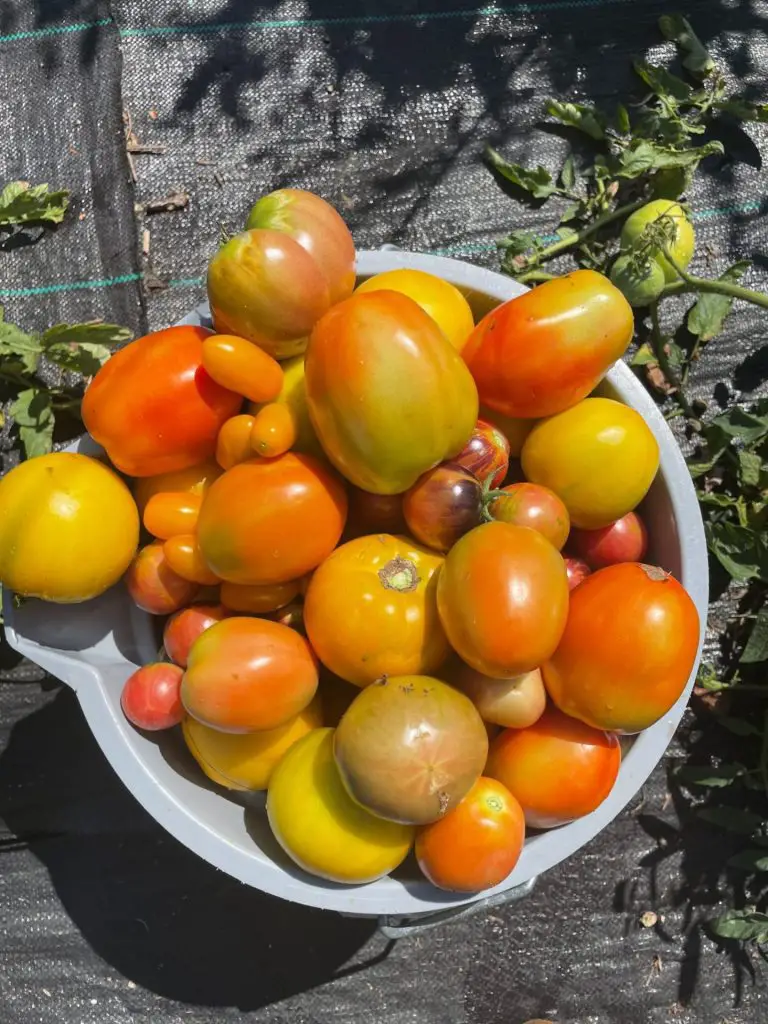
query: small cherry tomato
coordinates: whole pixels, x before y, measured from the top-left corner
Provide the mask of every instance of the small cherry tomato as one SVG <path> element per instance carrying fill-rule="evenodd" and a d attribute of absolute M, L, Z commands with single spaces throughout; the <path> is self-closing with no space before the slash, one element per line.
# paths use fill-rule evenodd
<path fill-rule="evenodd" d="M 170 565 L 165 555 L 163 542 L 155 541 L 140 550 L 129 567 L 125 578 L 128 591 L 135 604 L 144 611 L 157 615 L 169 615 L 194 600 L 199 588 L 197 584 L 176 573 Z"/>
<path fill-rule="evenodd" d="M 216 459 L 219 465 L 226 471 L 236 465 L 253 457 L 253 450 L 251 446 L 251 433 L 255 419 L 251 414 L 242 414 L 230 418 L 223 425 L 218 434 L 216 448 Z"/>
<path fill-rule="evenodd" d="M 157 494 L 169 492 L 184 492 L 203 496 L 210 485 L 222 472 L 221 468 L 213 458 L 186 469 L 138 479 L 134 481 L 134 496 L 139 512 L 142 516 L 149 499 Z"/>
<path fill-rule="evenodd" d="M 266 352 L 251 342 L 233 335 L 218 334 L 205 339 L 202 348 L 202 363 L 209 375 L 220 385 L 254 402 L 271 402 L 281 393 L 283 379 L 283 373 L 279 363 Z"/>
<path fill-rule="evenodd" d="M 509 445 L 509 458 L 519 458 L 525 440 L 536 422 L 536 419 L 524 419 L 512 417 L 488 408 L 481 404 L 479 412 L 480 419 L 494 426 L 503 434 Z"/>
<path fill-rule="evenodd" d="M 286 404 L 274 402 L 262 407 L 254 418 L 250 439 L 251 449 L 263 457 L 274 457 L 284 454 L 293 446 L 297 436 L 295 419 L 290 409 Z"/>
<path fill-rule="evenodd" d="M 491 778 L 481 777 L 459 804 L 442 818 L 421 828 L 417 834 L 415 851 L 419 867 L 431 883 L 448 891 L 475 892 L 498 885 L 508 876 L 518 861 L 525 840 L 525 819 L 519 802 L 501 783 Z"/>
<path fill-rule="evenodd" d="M 546 693 L 539 668 L 512 678 L 491 678 L 460 662 L 449 680 L 453 683 L 471 699 L 484 721 L 508 728 L 525 728 L 538 720 L 546 707 Z"/>
<path fill-rule="evenodd" d="M 448 551 L 459 538 L 482 522 L 483 493 L 482 485 L 472 472 L 454 463 L 443 463 L 421 476 L 403 497 L 403 512 L 410 533 L 423 544 L 438 551 Z"/>
<path fill-rule="evenodd" d="M 452 461 L 468 470 L 482 483 L 490 479 L 490 487 L 496 487 L 503 483 L 509 467 L 510 445 L 503 433 L 494 424 L 479 418 L 472 434 L 462 450 Z"/>
<path fill-rule="evenodd" d="M 489 506 L 489 512 L 496 519 L 519 526 L 529 527 L 540 533 L 558 549 L 562 549 L 569 535 L 570 527 L 570 518 L 566 507 L 563 502 L 554 492 L 543 486 L 526 482 L 521 482 L 508 485 L 502 489 L 503 494 L 494 499 Z"/>
<path fill-rule="evenodd" d="M 502 782 L 522 806 L 527 826 L 535 828 L 553 828 L 583 816 L 595 810 L 610 793 L 619 771 L 621 756 L 619 741 L 614 734 L 595 729 L 564 714 L 550 705 L 534 724 L 524 729 L 507 729 L 492 741 L 485 771 L 487 775 Z"/>
<path fill-rule="evenodd" d="M 168 663 L 158 662 L 141 667 L 129 677 L 124 685 L 121 696 L 121 707 L 127 719 L 138 728 L 149 731 L 157 731 L 171 728 L 181 722 L 183 717 L 183 709 L 180 697 L 181 682 L 183 673 L 181 667 Z"/>
<path fill-rule="evenodd" d="M 595 570 L 614 564 L 625 562 L 641 562 L 647 553 L 648 539 L 647 530 L 639 516 L 633 511 L 608 526 L 594 530 L 584 530 L 576 529 L 572 532 L 569 546 Z"/>
<path fill-rule="evenodd" d="M 195 583 L 205 585 L 211 585 L 221 582 L 219 578 L 208 566 L 200 552 L 195 534 L 181 534 L 169 538 L 163 545 L 164 554 L 171 568 L 180 576 Z"/>
<path fill-rule="evenodd" d="M 221 600 L 223 605 L 230 610 L 243 613 L 262 614 L 275 611 L 290 603 L 299 594 L 299 580 L 294 580 L 278 583 L 259 585 L 247 585 L 224 582 L 221 587 Z"/>
<path fill-rule="evenodd" d="M 176 664 L 185 669 L 191 646 L 201 633 L 227 615 L 227 610 L 220 605 L 194 604 L 173 614 L 166 623 L 163 633 L 163 647 L 169 658 Z"/>
<path fill-rule="evenodd" d="M 165 540 L 178 534 L 194 532 L 202 500 L 200 495 L 183 492 L 166 492 L 153 495 L 148 502 L 144 511 L 143 522 L 145 529 L 156 538 Z"/>
<path fill-rule="evenodd" d="M 399 534 L 407 532 L 407 527 L 403 513 L 403 494 L 388 495 L 376 494 L 350 486 L 349 497 L 348 531 L 352 538 L 380 533 Z"/>
<path fill-rule="evenodd" d="M 569 556 L 565 556 L 564 560 L 566 567 L 569 591 L 573 590 L 589 576 L 591 572 L 589 565 L 581 559 Z"/>

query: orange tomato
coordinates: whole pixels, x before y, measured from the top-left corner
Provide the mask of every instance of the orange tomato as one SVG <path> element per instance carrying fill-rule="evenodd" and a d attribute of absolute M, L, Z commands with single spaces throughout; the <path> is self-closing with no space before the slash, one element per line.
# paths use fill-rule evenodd
<path fill-rule="evenodd" d="M 170 565 L 165 554 L 163 542 L 155 541 L 140 550 L 129 567 L 125 577 L 126 585 L 130 595 L 137 606 L 148 613 L 159 615 L 169 615 L 194 600 L 199 589 L 197 584 L 177 574 Z"/>
<path fill-rule="evenodd" d="M 524 419 L 507 416 L 495 410 L 491 410 L 481 404 L 479 411 L 479 418 L 488 422 L 500 430 L 509 443 L 509 456 L 514 459 L 519 457 L 525 440 L 535 424 L 536 420 L 532 419 Z"/>
<path fill-rule="evenodd" d="M 187 665 L 189 652 L 193 643 L 206 629 L 227 616 L 227 610 L 219 604 L 195 604 L 180 610 L 172 615 L 166 623 L 163 632 L 163 647 L 170 660 L 183 668 Z"/>
<path fill-rule="evenodd" d="M 205 497 L 198 522 L 198 540 L 205 560 L 211 569 L 227 582 L 264 585 L 294 580 L 310 571 L 330 554 L 338 542 L 345 524 L 347 501 L 344 486 L 330 469 L 309 456 L 288 453 L 273 459 L 252 458 L 228 470 L 209 490 Z"/>
<path fill-rule="evenodd" d="M 571 593 L 568 620 L 560 645 L 543 666 L 545 684 L 553 701 L 566 713 L 597 728 L 633 733 L 652 725 L 672 707 L 683 691 L 695 663 L 700 632 L 698 611 L 688 593 L 670 574 L 659 568 L 633 563 L 620 563 L 592 573 Z"/>
<path fill-rule="evenodd" d="M 202 501 L 201 496 L 181 491 L 160 493 L 152 496 L 145 507 L 143 518 L 143 524 L 147 531 L 155 537 L 164 540 L 176 535 L 194 531 Z"/>
<path fill-rule="evenodd" d="M 614 734 L 595 729 L 564 714 L 553 706 L 548 706 L 543 715 L 532 725 L 524 729 L 507 729 L 491 742 L 486 774 L 500 781 L 516 797 L 523 809 L 527 826 L 537 828 L 549 828 L 564 824 L 594 811 L 610 793 L 619 771 L 621 756 L 619 741 Z"/>
<path fill-rule="evenodd" d="M 473 702 L 484 721 L 507 728 L 524 728 L 534 723 L 542 714 L 546 705 L 546 692 L 539 668 L 516 677 L 504 679 L 493 679 L 460 662 L 452 671 L 448 680 L 464 692 Z"/>
<path fill-rule="evenodd" d="M 491 778 L 481 777 L 459 804 L 442 818 L 420 829 L 416 839 L 415 851 L 419 867 L 432 884 L 449 891 L 476 892 L 498 885 L 508 876 L 518 861 L 525 840 L 525 823 L 523 811 L 517 799 L 499 782 Z"/>
<path fill-rule="evenodd" d="M 563 547 L 570 533 L 570 518 L 565 504 L 554 492 L 543 486 L 526 482 L 519 482 L 502 487 L 503 494 L 490 503 L 489 512 L 494 518 L 514 525 L 528 527 L 539 532 L 560 551 Z"/>
<path fill-rule="evenodd" d="M 286 404 L 274 402 L 262 407 L 256 415 L 252 427 L 250 438 L 251 449 L 263 457 L 275 457 L 283 454 L 289 450 L 296 441 L 297 433 L 296 424 L 292 411 Z"/>
<path fill-rule="evenodd" d="M 299 594 L 299 580 L 293 580 L 284 582 L 262 585 L 243 585 L 224 582 L 221 588 L 221 602 L 227 608 L 233 611 L 255 614 L 262 614 L 275 611 L 290 603 Z"/>
<path fill-rule="evenodd" d="M 157 494 L 169 492 L 184 492 L 202 496 L 210 485 L 222 472 L 221 467 L 212 458 L 182 470 L 141 478 L 134 481 L 134 496 L 139 512 L 142 516 L 149 499 Z"/>
<path fill-rule="evenodd" d="M 180 576 L 195 583 L 205 585 L 212 585 L 219 582 L 219 578 L 208 566 L 201 554 L 195 534 L 182 534 L 173 536 L 164 542 L 163 548 L 166 559 L 171 568 Z"/>
<path fill-rule="evenodd" d="M 254 422 L 254 416 L 247 414 L 242 414 L 231 418 L 223 424 L 217 438 L 216 451 L 216 461 L 226 471 L 241 462 L 253 457 L 253 450 L 251 446 L 251 433 Z"/>
<path fill-rule="evenodd" d="M 283 379 L 283 372 L 278 362 L 253 343 L 237 336 L 220 334 L 208 338 L 203 342 L 202 355 L 203 365 L 214 381 L 226 388 L 254 402 L 271 402 L 281 393 Z"/>

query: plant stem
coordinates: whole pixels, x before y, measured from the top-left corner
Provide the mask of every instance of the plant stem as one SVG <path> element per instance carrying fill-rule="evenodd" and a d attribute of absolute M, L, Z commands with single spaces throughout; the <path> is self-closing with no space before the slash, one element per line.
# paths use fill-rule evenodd
<path fill-rule="evenodd" d="M 668 382 L 674 390 L 674 396 L 686 418 L 697 423 L 698 418 L 682 389 L 682 384 L 675 371 L 670 365 L 666 350 L 665 340 L 661 331 L 658 314 L 658 299 L 650 305 L 650 311 L 652 328 L 651 337 L 651 344 L 657 361 Z"/>
<path fill-rule="evenodd" d="M 521 275 L 516 275 L 516 280 L 520 283 L 529 283 L 527 282 L 541 283 L 554 280 L 556 276 L 542 270 L 531 270 Z"/>
<path fill-rule="evenodd" d="M 752 290 L 732 282 L 698 277 L 687 272 L 674 258 L 666 247 L 663 247 L 664 256 L 679 275 L 688 288 L 677 288 L 673 284 L 664 289 L 664 295 L 673 294 L 689 290 L 719 294 L 751 303 L 768 309 L 768 294 Z"/>
<path fill-rule="evenodd" d="M 645 204 L 647 200 L 643 198 L 624 205 L 598 218 L 592 223 L 574 235 L 550 244 L 532 255 L 520 269 L 523 274 L 534 268 L 579 245 L 610 223 L 627 216 Z"/>

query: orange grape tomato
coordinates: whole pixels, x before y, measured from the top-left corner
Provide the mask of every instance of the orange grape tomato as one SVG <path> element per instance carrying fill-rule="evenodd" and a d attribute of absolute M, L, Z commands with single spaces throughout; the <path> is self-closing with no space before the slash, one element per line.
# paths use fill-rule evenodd
<path fill-rule="evenodd" d="M 229 610 L 244 613 L 263 614 L 275 611 L 290 603 L 299 593 L 299 580 L 259 585 L 249 585 L 226 582 L 222 584 L 220 596 L 221 602 Z"/>
<path fill-rule="evenodd" d="M 203 585 L 212 585 L 220 582 L 219 577 L 211 571 L 201 554 L 194 534 L 182 534 L 170 538 L 164 542 L 163 550 L 167 563 L 176 574 L 184 579 Z"/>
<path fill-rule="evenodd" d="M 290 409 L 283 403 L 270 403 L 262 408 L 257 414 L 253 423 L 250 439 L 252 450 L 264 457 L 274 457 L 284 454 L 293 446 L 297 436 L 295 419 Z"/>
<path fill-rule="evenodd" d="M 209 375 L 220 385 L 255 402 L 273 402 L 281 392 L 283 381 L 283 372 L 278 362 L 266 352 L 253 343 L 235 335 L 217 334 L 206 339 L 202 347 L 202 363 Z"/>
<path fill-rule="evenodd" d="M 158 539 L 166 540 L 175 535 L 194 532 L 203 497 L 198 494 L 179 491 L 155 494 L 149 500 L 144 511 L 143 523 L 148 532 Z"/>
<path fill-rule="evenodd" d="M 216 452 L 216 459 L 219 465 L 225 470 L 231 469 L 235 465 L 253 457 L 254 453 L 251 444 L 251 433 L 254 422 L 254 416 L 247 414 L 242 414 L 231 418 L 224 423 L 217 437 Z"/>

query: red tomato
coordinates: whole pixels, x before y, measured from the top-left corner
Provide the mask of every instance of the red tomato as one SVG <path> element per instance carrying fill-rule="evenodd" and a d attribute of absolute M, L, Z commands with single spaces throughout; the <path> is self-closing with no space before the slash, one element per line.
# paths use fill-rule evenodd
<path fill-rule="evenodd" d="M 112 463 L 121 471 L 131 476 L 146 477 L 186 469 L 212 456 L 215 450 L 217 433 L 225 420 L 237 413 L 242 402 L 241 396 L 219 386 L 202 367 L 202 343 L 212 333 L 201 327 L 177 326 L 142 337 L 116 352 L 100 369 L 87 388 L 82 405 L 82 418 L 87 430 L 105 449 Z"/>
<path fill-rule="evenodd" d="M 226 471 L 241 462 L 253 457 L 254 453 L 251 444 L 251 434 L 255 417 L 249 414 L 241 414 L 228 419 L 222 426 L 217 437 L 216 450 L 216 462 Z"/>
<path fill-rule="evenodd" d="M 157 615 L 167 615 L 190 603 L 196 596 L 199 588 L 197 584 L 177 574 L 171 567 L 167 560 L 162 542 L 156 541 L 146 546 L 140 550 L 129 567 L 125 577 L 127 587 L 131 597 L 137 606 L 147 612 Z"/>
<path fill-rule="evenodd" d="M 163 548 L 166 559 L 171 569 L 180 576 L 197 584 L 206 585 L 214 585 L 220 582 L 220 578 L 210 569 L 201 553 L 196 534 L 181 534 L 172 537 L 165 541 Z"/>
<path fill-rule="evenodd" d="M 569 592 L 577 586 L 590 575 L 591 570 L 588 564 L 581 559 L 567 556 L 564 559 L 568 581 Z"/>
<path fill-rule="evenodd" d="M 294 445 L 297 437 L 296 420 L 288 404 L 273 402 L 262 407 L 256 415 L 253 422 L 250 439 L 252 451 L 263 457 L 274 457 L 284 454 Z"/>
<path fill-rule="evenodd" d="M 499 781 L 481 776 L 457 807 L 440 819 L 420 829 L 416 839 L 415 852 L 420 868 L 432 884 L 449 891 L 476 892 L 498 885 L 508 876 L 518 861 L 525 840 L 525 822 L 522 808 L 516 798 Z"/>
<path fill-rule="evenodd" d="M 549 828 L 568 823 L 595 810 L 609 794 L 617 777 L 621 760 L 619 739 L 613 734 L 592 728 L 549 706 L 534 724 L 525 729 L 505 729 L 491 744 L 485 774 L 502 782 L 522 806 L 527 826 L 535 828 Z"/>
<path fill-rule="evenodd" d="M 194 531 L 202 501 L 201 495 L 187 492 L 166 492 L 153 495 L 148 501 L 144 511 L 143 522 L 145 529 L 156 538 L 167 539 L 175 535 Z"/>
<path fill-rule="evenodd" d="M 176 664 L 185 669 L 190 648 L 199 635 L 215 623 L 226 617 L 227 611 L 222 605 L 196 604 L 178 611 L 170 617 L 165 626 L 163 634 L 163 646 L 168 657 Z"/>
<path fill-rule="evenodd" d="M 696 607 L 684 588 L 668 573 L 659 568 L 633 563 L 622 563 L 594 572 L 572 592 L 568 620 L 560 645 L 543 666 L 544 682 L 553 701 L 566 713 L 598 728 L 634 734 L 656 722 L 673 706 L 682 693 L 694 666 L 699 643 L 700 627 Z"/>
<path fill-rule="evenodd" d="M 493 309 L 476 327 L 463 350 L 463 354 L 477 385 L 481 403 L 510 417 L 533 418 L 554 415 L 574 405 L 591 392 L 613 363 L 623 355 L 633 335 L 634 321 L 631 307 L 619 290 L 604 276 L 592 270 L 579 270 L 540 286 Z"/>
<path fill-rule="evenodd" d="M 599 529 L 592 530 L 574 529 L 571 535 L 569 546 L 595 570 L 614 564 L 625 562 L 641 562 L 646 555 L 648 544 L 648 535 L 644 524 L 636 512 L 630 512 L 610 525 Z"/>
<path fill-rule="evenodd" d="M 493 423 L 478 419 L 472 434 L 462 450 L 452 461 L 466 468 L 482 483 L 490 479 L 490 487 L 498 487 L 503 483 L 509 467 L 510 447 L 509 441 Z"/>
<path fill-rule="evenodd" d="M 482 485 L 472 472 L 455 463 L 442 463 L 422 476 L 403 496 L 402 508 L 409 531 L 417 540 L 429 547 L 441 551 L 448 551 L 458 539 L 482 522 L 483 494 Z"/>
<path fill-rule="evenodd" d="M 478 527 L 460 539 L 448 553 L 438 577 L 437 596 L 439 615 L 450 644 L 464 661 L 479 672 L 494 678 L 509 678 L 535 669 L 554 652 L 564 629 L 568 607 L 568 589 L 564 563 L 558 552 L 543 536 L 533 530 L 493 521 Z"/>
<path fill-rule="evenodd" d="M 348 530 L 351 537 L 357 537 L 380 533 L 389 534 L 403 534 L 407 529 L 403 513 L 403 494 L 381 495 L 361 490 L 355 487 L 349 487 L 349 507 Z"/>
<path fill-rule="evenodd" d="M 254 402 L 271 402 L 281 393 L 283 382 L 283 372 L 278 362 L 251 342 L 237 336 L 218 334 L 203 341 L 202 357 L 203 365 L 212 378 L 220 385 Z"/>
<path fill-rule="evenodd" d="M 130 676 L 124 685 L 121 696 L 121 707 L 127 719 L 138 728 L 149 731 L 157 731 L 171 728 L 182 721 L 183 711 L 180 696 L 182 669 L 176 665 L 158 662 L 141 667 Z"/>
<path fill-rule="evenodd" d="M 560 551 L 569 537 L 570 519 L 566 506 L 554 492 L 543 486 L 526 482 L 518 482 L 502 488 L 503 493 L 490 504 L 489 511 L 494 518 L 514 525 L 528 527 L 540 533 Z"/>

